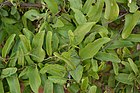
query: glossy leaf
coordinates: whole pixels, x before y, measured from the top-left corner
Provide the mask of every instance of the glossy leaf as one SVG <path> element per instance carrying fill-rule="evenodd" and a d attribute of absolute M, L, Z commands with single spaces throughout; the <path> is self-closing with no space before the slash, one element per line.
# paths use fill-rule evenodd
<path fill-rule="evenodd" d="M 121 35 L 123 39 L 126 39 L 128 36 L 129 38 L 129 36 L 136 25 L 140 17 L 139 18 L 140 12 L 140 11 L 137 11 L 133 14 L 127 14 L 125 17 L 125 23 L 124 28 L 122 32 L 122 35 Z"/>
<path fill-rule="evenodd" d="M 87 23 L 80 25 L 76 28 L 74 32 L 75 40 L 75 45 L 77 45 L 81 43 L 85 36 L 91 29 L 92 27 L 95 23 L 93 22 L 87 22 Z"/>
<path fill-rule="evenodd" d="M 52 54 L 52 32 L 50 31 L 48 31 L 46 38 L 46 50 L 48 55 L 51 56 Z"/>
<path fill-rule="evenodd" d="M 91 58 L 95 55 L 97 54 L 97 53 L 103 45 L 104 44 L 110 41 L 110 38 L 104 37 L 105 38 L 100 38 L 91 43 L 88 44 L 83 48 L 79 50 L 79 54 L 82 59 L 83 60 Z M 91 48 L 92 46 L 92 50 Z"/>
<path fill-rule="evenodd" d="M 2 50 L 2 57 L 6 57 L 6 56 L 9 52 L 11 48 L 12 43 L 14 42 L 14 37 L 15 39 L 16 34 L 12 34 L 7 40 Z"/>
<path fill-rule="evenodd" d="M 112 21 L 116 20 L 119 14 L 119 8 L 117 2 L 116 4 L 116 0 L 105 0 L 105 5 L 106 5 L 104 17 L 109 21 Z"/>
<path fill-rule="evenodd" d="M 28 69 L 28 70 L 27 74 L 29 78 L 29 82 L 30 86 L 33 91 L 33 92 L 38 93 L 38 90 L 41 84 L 41 79 L 36 65 L 34 68 L 33 66 L 29 66 Z"/>
<path fill-rule="evenodd" d="M 75 70 L 71 71 L 70 72 L 71 76 L 75 79 L 77 83 L 79 83 L 82 77 L 83 70 L 83 66 L 79 65 Z"/>

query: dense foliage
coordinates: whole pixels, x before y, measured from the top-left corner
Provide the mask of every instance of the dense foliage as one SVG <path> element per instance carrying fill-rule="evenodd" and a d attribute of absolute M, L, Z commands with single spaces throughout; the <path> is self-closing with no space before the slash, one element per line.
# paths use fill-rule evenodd
<path fill-rule="evenodd" d="M 140 27 L 140 13 L 139 9 L 140 1 L 138 0 L 0 0 L 0 93 L 20 93 L 21 90 L 24 93 L 38 93 L 39 88 L 43 88 L 44 93 L 140 93 Z"/>

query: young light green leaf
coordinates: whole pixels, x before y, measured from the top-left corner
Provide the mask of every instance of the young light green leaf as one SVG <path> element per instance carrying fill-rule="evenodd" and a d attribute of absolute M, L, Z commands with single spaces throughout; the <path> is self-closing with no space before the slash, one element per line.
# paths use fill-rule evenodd
<path fill-rule="evenodd" d="M 82 77 L 83 71 L 83 66 L 79 65 L 75 70 L 71 71 L 70 72 L 71 76 L 75 79 L 73 80 L 76 80 L 77 83 L 79 83 Z"/>
<path fill-rule="evenodd" d="M 62 56 L 56 52 L 54 52 L 54 55 L 65 62 L 66 62 L 67 65 L 73 70 L 76 68 L 74 64 L 69 60 Z"/>
<path fill-rule="evenodd" d="M 6 79 L 10 88 L 10 93 L 20 93 L 20 86 L 19 81 L 16 75 L 12 75 L 14 76 L 7 77 Z"/>
<path fill-rule="evenodd" d="M 87 90 L 89 83 L 88 85 L 89 81 L 88 77 L 87 77 L 83 79 L 82 78 L 82 82 L 81 87 L 82 91 L 86 91 Z"/>
<path fill-rule="evenodd" d="M 58 5 L 55 0 L 43 0 L 47 5 L 47 6 L 50 10 L 52 13 L 56 14 L 58 11 Z"/>
<path fill-rule="evenodd" d="M 124 40 L 125 38 L 126 40 L 127 36 L 128 38 L 131 33 L 133 29 L 137 23 L 140 18 L 139 14 L 140 16 L 140 11 L 137 11 L 133 14 L 127 14 L 125 17 L 125 23 L 124 28 L 122 32 L 122 35 L 121 35 Z"/>
<path fill-rule="evenodd" d="M 88 21 L 97 23 L 100 19 L 102 15 L 103 8 L 104 4 L 104 0 L 98 0 L 95 4 L 95 5 L 90 7 L 88 6 L 89 7 L 88 10 L 89 10 L 87 14 L 88 18 L 89 16 Z"/>
<path fill-rule="evenodd" d="M 82 0 L 68 0 L 70 3 L 70 7 L 72 8 L 81 10 L 82 8 Z"/>
<path fill-rule="evenodd" d="M 110 41 L 110 38 L 104 37 L 102 38 L 100 38 L 91 43 L 88 44 L 83 48 L 79 50 L 79 54 L 82 59 L 83 60 L 91 58 L 96 54 L 97 54 L 100 49 L 103 45 L 104 44 Z"/>
<path fill-rule="evenodd" d="M 29 9 L 26 13 L 25 11 L 24 17 L 32 21 L 36 20 L 43 17 L 44 15 L 39 13 L 37 10 L 33 9 L 30 10 Z"/>
<path fill-rule="evenodd" d="M 115 79 L 120 82 L 125 84 L 132 85 L 133 85 L 133 81 L 130 81 L 128 77 L 129 77 L 129 74 L 123 73 L 119 73 L 116 77 L 115 75 Z"/>
<path fill-rule="evenodd" d="M 7 40 L 2 50 L 2 57 L 4 57 L 4 59 L 9 52 L 12 46 L 13 41 L 14 43 L 14 39 L 16 35 L 17 34 L 12 34 Z"/>
<path fill-rule="evenodd" d="M 130 57 L 129 59 L 128 57 L 128 61 L 132 69 L 137 76 L 139 72 L 139 71 L 137 66 Z"/>
<path fill-rule="evenodd" d="M 76 21 L 79 25 L 82 24 L 86 23 L 87 21 L 84 15 L 80 10 L 72 8 L 72 9 L 75 13 L 74 18 L 75 16 Z"/>
<path fill-rule="evenodd" d="M 25 63 L 23 62 L 25 62 L 24 57 L 25 55 L 22 48 L 20 47 L 19 46 L 18 54 L 17 58 L 18 56 L 18 64 L 24 66 Z"/>
<path fill-rule="evenodd" d="M 55 33 L 54 32 L 52 39 L 52 47 L 53 45 L 52 49 L 53 47 L 53 52 L 57 50 L 59 45 L 59 39 L 57 34 Z"/>
<path fill-rule="evenodd" d="M 136 1 L 137 0 L 132 0 L 131 4 L 130 2 L 128 3 L 129 11 L 132 13 L 136 12 L 138 8 Z"/>
<path fill-rule="evenodd" d="M 16 73 L 17 69 L 18 68 L 13 67 L 11 68 L 6 68 L 2 70 L 1 77 L 2 78 L 8 77 Z"/>
<path fill-rule="evenodd" d="M 81 43 L 85 36 L 91 29 L 92 27 L 95 23 L 93 22 L 87 22 L 87 23 L 80 25 L 76 28 L 74 32 L 75 40 L 75 45 L 77 45 Z"/>
<path fill-rule="evenodd" d="M 119 14 L 119 8 L 117 2 L 116 4 L 116 0 L 105 0 L 105 5 L 106 5 L 104 17 L 109 21 L 112 21 L 116 20 Z"/>
<path fill-rule="evenodd" d="M 54 76 L 57 76 L 64 77 L 66 73 L 66 71 L 65 67 L 58 64 L 45 64 L 45 65 L 40 71 L 41 74 L 45 74 L 46 72 Z"/>
<path fill-rule="evenodd" d="M 43 42 L 44 44 L 44 39 L 45 31 L 41 31 L 37 33 L 34 37 L 32 43 L 32 47 L 34 48 L 38 48 L 36 47 L 42 48 Z"/>
<path fill-rule="evenodd" d="M 88 13 L 89 10 L 92 5 L 92 3 L 95 3 L 95 0 L 86 0 L 86 2 L 85 2 L 83 7 L 82 10 L 84 13 Z"/>
<path fill-rule="evenodd" d="M 88 93 L 96 93 L 97 89 L 97 86 L 94 85 L 90 87 Z"/>
<path fill-rule="evenodd" d="M 118 63 L 112 63 L 113 67 L 113 68 L 115 75 L 118 75 L 118 72 L 119 68 Z"/>
<path fill-rule="evenodd" d="M 34 36 L 34 35 L 31 31 L 26 28 L 23 28 L 23 32 L 27 39 L 31 40 L 29 41 L 31 42 Z"/>
<path fill-rule="evenodd" d="M 103 52 L 98 52 L 95 56 L 95 58 L 103 61 L 110 61 L 114 63 L 120 63 L 121 61 L 116 54 Z"/>
<path fill-rule="evenodd" d="M 64 23 L 60 20 L 62 19 L 57 19 L 56 23 L 53 25 L 51 26 L 54 28 L 59 27 L 63 27 L 64 25 Z"/>
<path fill-rule="evenodd" d="M 0 80 L 0 93 L 4 93 L 4 89 L 2 80 Z"/>
<path fill-rule="evenodd" d="M 29 39 L 26 38 L 25 35 L 19 35 L 20 39 L 22 42 L 23 47 L 25 47 L 29 53 L 30 50 L 31 52 L 31 47 Z"/>
<path fill-rule="evenodd" d="M 44 92 L 42 93 L 53 93 L 53 82 L 51 82 L 51 81 L 47 79 L 45 82 L 44 88 Z"/>
<path fill-rule="evenodd" d="M 49 76 L 48 78 L 51 82 L 56 83 L 62 85 L 64 85 L 66 83 L 67 79 L 59 76 Z"/>
<path fill-rule="evenodd" d="M 51 56 L 52 54 L 52 32 L 50 31 L 48 31 L 46 38 L 46 50 L 48 55 Z"/>
<path fill-rule="evenodd" d="M 27 74 L 29 78 L 29 82 L 30 86 L 34 93 L 38 93 L 38 90 L 41 84 L 41 79 L 36 65 L 34 68 L 33 66 L 29 66 L 28 69 L 28 70 Z"/>
<path fill-rule="evenodd" d="M 91 59 L 92 69 L 94 72 L 98 72 L 98 65 L 97 60 Z"/>

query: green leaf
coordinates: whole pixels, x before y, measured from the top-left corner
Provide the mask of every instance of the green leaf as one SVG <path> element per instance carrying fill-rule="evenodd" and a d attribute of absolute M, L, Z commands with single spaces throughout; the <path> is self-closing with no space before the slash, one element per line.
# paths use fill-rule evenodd
<path fill-rule="evenodd" d="M 82 8 L 82 1 L 80 0 L 68 0 L 70 3 L 70 7 L 72 8 L 81 10 Z"/>
<path fill-rule="evenodd" d="M 102 15 L 103 8 L 104 4 L 104 0 L 98 0 L 95 4 L 95 5 L 90 7 L 88 6 L 89 7 L 88 10 L 89 10 L 87 14 L 88 18 L 88 21 L 97 23 L 100 19 Z M 92 3 L 91 2 L 91 4 L 92 4 Z"/>
<path fill-rule="evenodd" d="M 128 40 L 134 42 L 140 42 L 140 34 L 130 34 L 130 36 L 125 40 Z"/>
<path fill-rule="evenodd" d="M 54 85 L 54 93 L 64 93 L 64 90 L 63 85 L 55 84 Z"/>
<path fill-rule="evenodd" d="M 28 69 L 28 73 L 27 74 L 29 78 L 29 82 L 30 86 L 33 91 L 33 92 L 38 93 L 38 90 L 41 84 L 41 79 L 36 65 L 34 68 L 33 66 L 29 66 Z"/>
<path fill-rule="evenodd" d="M 70 72 L 71 76 L 75 79 L 73 80 L 76 80 L 77 83 L 79 83 L 82 77 L 83 71 L 83 66 L 79 65 L 75 70 L 71 71 Z"/>
<path fill-rule="evenodd" d="M 44 39 L 45 31 L 41 31 L 37 33 L 34 37 L 32 42 L 32 46 L 33 48 L 31 54 L 30 54 L 33 60 L 37 62 L 42 62 L 44 60 L 45 56 L 45 52 L 43 48 L 42 48 L 44 41 Z"/>
<path fill-rule="evenodd" d="M 47 5 L 47 6 L 50 10 L 51 12 L 55 14 L 58 13 L 58 6 L 55 0 L 43 0 Z"/>
<path fill-rule="evenodd" d="M 92 5 L 93 2 L 94 4 L 95 0 L 86 0 L 86 2 L 85 2 L 83 7 L 82 10 L 84 13 L 88 13 L 89 9 Z"/>
<path fill-rule="evenodd" d="M 96 59 L 104 61 L 110 61 L 116 63 L 120 63 L 121 61 L 116 54 L 103 52 L 98 52 L 95 56 Z"/>
<path fill-rule="evenodd" d="M 12 46 L 13 41 L 14 43 L 14 39 L 16 35 L 17 34 L 12 34 L 7 40 L 2 50 L 2 57 L 4 57 L 4 59 L 9 52 Z"/>
<path fill-rule="evenodd" d="M 94 72 L 98 72 L 98 65 L 97 60 L 91 59 L 92 69 Z"/>
<path fill-rule="evenodd" d="M 8 16 L 8 12 L 5 10 L 1 8 L 0 11 L 0 15 L 4 16 Z"/>
<path fill-rule="evenodd" d="M 18 64 L 24 66 L 25 63 L 23 62 L 25 62 L 24 57 L 25 55 L 22 48 L 20 47 L 19 46 L 18 55 L 17 53 L 18 60 Z"/>
<path fill-rule="evenodd" d="M 128 61 L 132 69 L 137 76 L 139 72 L 139 71 L 137 66 L 130 57 L 129 59 L 128 57 Z"/>
<path fill-rule="evenodd" d="M 78 92 L 80 89 L 78 85 L 79 84 L 74 83 L 72 84 L 68 87 L 68 91 L 71 93 L 78 93 Z"/>
<path fill-rule="evenodd" d="M 117 2 L 116 4 L 116 0 L 105 0 L 105 5 L 106 5 L 104 17 L 109 21 L 112 21 L 116 20 L 119 14 L 119 8 Z"/>
<path fill-rule="evenodd" d="M 62 85 L 64 85 L 66 83 L 67 79 L 59 76 L 49 76 L 48 78 L 51 82 L 56 83 Z"/>
<path fill-rule="evenodd" d="M 129 77 L 129 74 L 123 73 L 119 73 L 116 77 L 115 75 L 115 79 L 120 82 L 125 84 L 132 85 L 133 85 L 133 81 L 130 81 L 128 77 Z"/>
<path fill-rule="evenodd" d="M 59 27 L 63 27 L 64 25 L 64 23 L 60 20 L 62 19 L 57 19 L 56 23 L 53 25 L 51 26 L 54 28 Z"/>
<path fill-rule="evenodd" d="M 132 0 L 132 2 L 128 2 L 129 11 L 132 13 L 136 12 L 138 8 L 137 3 L 135 0 Z"/>
<path fill-rule="evenodd" d="M 29 53 L 30 50 L 31 52 L 31 47 L 29 39 L 26 38 L 25 35 L 19 35 L 20 39 L 22 42 L 23 47 L 25 47 Z"/>
<path fill-rule="evenodd" d="M 19 81 L 16 75 L 12 75 L 14 76 L 7 77 L 6 79 L 10 88 L 10 93 L 20 93 L 20 86 Z"/>
<path fill-rule="evenodd" d="M 113 68 L 115 75 L 118 75 L 118 72 L 119 68 L 118 63 L 112 63 L 113 67 Z"/>
<path fill-rule="evenodd" d="M 4 22 L 2 23 L 11 24 L 15 24 L 16 22 L 16 20 L 9 18 L 3 17 L 0 19 Z"/>
<path fill-rule="evenodd" d="M 42 18 L 44 15 L 45 14 L 40 14 L 37 10 L 33 9 L 30 10 L 29 9 L 26 13 L 25 11 L 24 17 L 32 21 Z"/>
<path fill-rule="evenodd" d="M 52 44 L 53 48 L 52 46 L 54 52 L 55 51 L 58 49 L 59 43 L 59 39 L 57 34 L 55 33 L 54 32 L 52 39 Z"/>
<path fill-rule="evenodd" d="M 23 28 L 23 32 L 27 39 L 31 40 L 29 41 L 31 42 L 34 36 L 34 35 L 31 31 L 26 28 Z"/>
<path fill-rule="evenodd" d="M 102 38 L 100 38 L 91 43 L 88 44 L 83 48 L 79 50 L 79 54 L 82 59 L 83 60 L 91 58 L 95 55 L 97 54 L 101 47 L 103 47 L 103 43 L 104 44 L 110 41 L 110 38 L 104 37 Z"/>
<path fill-rule="evenodd" d="M 128 38 L 131 33 L 133 29 L 136 25 L 140 17 L 139 14 L 140 16 L 140 11 L 137 11 L 133 14 L 127 14 L 125 17 L 125 23 L 124 28 L 121 35 L 124 40 L 125 38 L 126 40 L 127 36 Z"/>
<path fill-rule="evenodd" d="M 42 48 L 43 42 L 44 44 L 44 39 L 45 31 L 41 31 L 37 33 L 34 37 L 32 43 L 32 47 L 34 48 L 38 48 L 36 47 Z"/>
<path fill-rule="evenodd" d="M 117 40 L 112 43 L 114 44 L 112 44 L 107 48 L 109 49 L 113 49 L 127 47 L 131 47 L 135 45 L 133 43 L 128 40 L 130 39 L 127 40 Z"/>
<path fill-rule="evenodd" d="M 46 50 L 48 55 L 51 56 L 52 54 L 52 32 L 50 31 L 48 31 L 46 38 Z"/>
<path fill-rule="evenodd" d="M 75 13 L 74 18 L 75 16 L 76 21 L 79 25 L 82 24 L 86 23 L 87 21 L 84 15 L 80 10 L 72 8 L 72 9 Z"/>
<path fill-rule="evenodd" d="M 42 93 L 53 93 L 53 83 L 49 80 L 47 79 L 45 82 L 44 88 L 44 92 Z"/>
<path fill-rule="evenodd" d="M 76 68 L 72 62 L 59 54 L 56 52 L 54 52 L 54 55 L 65 62 L 69 67 L 73 70 Z"/>
<path fill-rule="evenodd" d="M 87 23 L 80 25 L 76 28 L 74 32 L 75 40 L 75 45 L 77 45 L 81 43 L 85 36 L 91 29 L 92 27 L 95 23 L 93 22 L 87 22 Z"/>
<path fill-rule="evenodd" d="M 88 93 L 96 93 L 97 89 L 97 86 L 94 85 L 90 87 Z"/>
<path fill-rule="evenodd" d="M 8 77 L 16 73 L 17 69 L 18 68 L 12 67 L 10 68 L 6 68 L 2 70 L 1 77 L 2 78 Z"/>
<path fill-rule="evenodd" d="M 46 72 L 52 75 L 57 76 L 64 77 L 66 73 L 66 71 L 65 67 L 58 64 L 45 64 L 45 65 L 40 71 L 40 73 L 45 74 Z"/>
<path fill-rule="evenodd" d="M 85 91 L 87 90 L 89 83 L 88 85 L 89 81 L 88 77 L 87 77 L 83 79 L 82 80 L 81 89 Z"/>
<path fill-rule="evenodd" d="M 4 89 L 2 80 L 0 80 L 0 93 L 4 93 Z"/>

